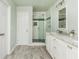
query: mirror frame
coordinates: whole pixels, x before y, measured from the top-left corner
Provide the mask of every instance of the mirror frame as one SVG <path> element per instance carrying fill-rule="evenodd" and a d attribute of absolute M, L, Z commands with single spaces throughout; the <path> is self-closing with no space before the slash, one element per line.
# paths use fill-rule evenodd
<path fill-rule="evenodd" d="M 64 32 L 67 30 L 67 16 L 66 17 L 66 27 L 64 28 L 59 28 L 59 11 L 65 8 L 66 10 L 66 15 L 67 15 L 67 11 L 66 7 L 62 7 L 58 9 L 58 30 L 60 30 Z"/>

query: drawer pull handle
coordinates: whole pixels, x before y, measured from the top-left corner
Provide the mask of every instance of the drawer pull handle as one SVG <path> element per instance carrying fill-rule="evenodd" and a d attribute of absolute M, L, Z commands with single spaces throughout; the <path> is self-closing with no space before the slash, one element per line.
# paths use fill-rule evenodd
<path fill-rule="evenodd" d="M 52 47 L 55 49 L 56 49 L 56 47 Z"/>
<path fill-rule="evenodd" d="M 72 49 L 72 47 L 68 45 L 66 46 L 70 49 Z"/>
<path fill-rule="evenodd" d="M 57 39 L 52 39 L 55 40 Z"/>

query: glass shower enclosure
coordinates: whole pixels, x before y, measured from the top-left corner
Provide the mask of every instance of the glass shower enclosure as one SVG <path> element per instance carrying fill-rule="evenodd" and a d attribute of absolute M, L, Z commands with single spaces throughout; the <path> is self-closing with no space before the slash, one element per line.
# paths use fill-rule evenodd
<path fill-rule="evenodd" d="M 33 22 L 33 42 L 45 42 L 45 37 L 44 24 L 44 19 L 34 19 Z"/>

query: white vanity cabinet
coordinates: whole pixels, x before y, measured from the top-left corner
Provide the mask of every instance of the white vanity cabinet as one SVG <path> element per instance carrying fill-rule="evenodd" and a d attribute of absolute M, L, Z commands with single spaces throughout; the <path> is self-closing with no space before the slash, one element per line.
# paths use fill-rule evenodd
<path fill-rule="evenodd" d="M 73 46 L 69 44 L 67 44 L 67 50 L 66 55 L 67 59 L 78 59 L 78 48 Z"/>
<path fill-rule="evenodd" d="M 48 34 L 47 33 L 46 40 L 46 48 L 49 53 L 51 53 L 51 42 L 52 36 L 51 36 Z"/>
<path fill-rule="evenodd" d="M 51 56 L 52 58 L 57 59 L 65 59 L 66 57 L 65 50 L 66 52 L 66 45 L 62 42 L 54 37 L 50 35 L 47 35 L 46 38 L 46 46 L 47 50 Z"/>
<path fill-rule="evenodd" d="M 55 49 L 56 50 L 55 42 L 56 44 L 56 38 L 55 38 L 51 36 L 51 39 L 49 40 L 50 42 L 50 54 L 54 59 L 54 51 L 56 53 Z"/>
<path fill-rule="evenodd" d="M 51 56 L 52 58 L 57 59 L 78 59 L 78 49 L 77 51 L 78 48 L 66 42 L 61 39 L 61 40 L 57 38 L 55 38 L 55 36 L 50 35 L 46 34 L 46 46 L 47 50 Z"/>
<path fill-rule="evenodd" d="M 54 50 L 53 52 L 54 48 L 54 45 L 55 41 L 54 43 L 55 38 L 53 38 L 50 34 L 46 33 L 46 48 L 47 50 L 53 59 L 54 54 L 53 56 Z"/>
<path fill-rule="evenodd" d="M 62 41 L 58 39 L 55 41 L 56 49 L 55 49 L 57 54 L 53 57 L 55 57 L 55 59 L 66 59 L 66 52 L 65 54 L 66 50 L 66 43 L 65 43 Z"/>

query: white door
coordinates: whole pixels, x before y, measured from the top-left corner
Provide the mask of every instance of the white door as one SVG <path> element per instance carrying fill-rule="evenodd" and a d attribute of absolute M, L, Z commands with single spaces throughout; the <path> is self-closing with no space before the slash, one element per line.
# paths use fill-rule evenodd
<path fill-rule="evenodd" d="M 8 11 L 8 6 L 7 6 L 3 3 L 0 1 L 0 59 L 3 59 L 4 57 L 7 53 L 7 40 L 6 36 L 7 32 L 7 20 L 8 18 L 7 17 L 8 13 L 7 15 Z"/>
<path fill-rule="evenodd" d="M 30 16 L 29 18 L 29 12 L 28 11 L 20 10 L 21 11 L 17 10 L 17 37 L 18 35 L 17 43 L 23 45 L 21 44 L 25 45 L 23 44 L 28 44 L 29 42 L 29 20 Z"/>

